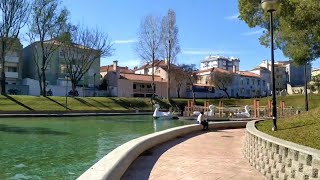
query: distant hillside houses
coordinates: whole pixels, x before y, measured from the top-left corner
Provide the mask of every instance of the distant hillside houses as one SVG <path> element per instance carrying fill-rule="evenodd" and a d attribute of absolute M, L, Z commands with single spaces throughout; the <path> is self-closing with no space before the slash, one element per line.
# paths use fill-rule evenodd
<path fill-rule="evenodd" d="M 238 98 L 262 97 L 271 95 L 271 65 L 269 61 L 265 60 L 261 62 L 258 66 L 249 71 L 241 71 L 239 58 L 220 56 L 211 56 L 211 55 L 199 61 L 200 69 L 179 80 L 175 75 L 183 70 L 177 65 L 172 65 L 171 82 L 171 87 L 170 94 L 172 98 L 191 98 L 194 96 L 197 98 L 225 98 L 227 97 Z M 139 67 L 132 69 L 118 65 L 119 61 L 114 61 L 112 65 L 100 66 L 100 56 L 94 60 L 92 65 L 77 84 L 76 88 L 80 96 L 103 96 L 126 97 L 151 97 L 153 93 L 152 88 L 152 72 L 154 72 L 154 83 L 156 97 L 167 97 L 168 75 L 167 60 L 156 60 L 153 68 L 152 63 L 146 63 Z M 32 52 L 32 48 L 38 47 L 36 42 L 22 49 L 22 46 L 10 54 L 6 60 L 5 71 L 7 78 L 7 90 L 9 93 L 14 91 L 16 94 L 35 95 L 40 95 L 38 79 L 34 58 L 36 58 Z M 71 89 L 71 84 L 66 77 L 66 64 L 62 55 L 64 49 L 61 45 L 53 54 L 46 70 L 47 82 L 47 88 L 56 96 L 65 96 Z M 283 91 L 295 93 L 292 89 L 304 85 L 304 66 L 297 66 L 291 61 L 277 61 L 275 65 L 276 88 L 277 92 Z M 214 78 L 218 74 L 227 74 L 232 77 L 232 81 L 223 89 L 215 82 L 224 78 Z M 311 65 L 307 65 L 307 80 L 311 80 Z M 319 72 L 314 69 L 313 73 Z M 79 51 L 83 50 L 79 47 Z"/>
<path fill-rule="evenodd" d="M 271 95 L 271 89 L 272 85 L 271 80 L 271 65 L 269 61 L 265 60 L 256 67 L 249 71 L 240 71 L 240 60 L 239 58 L 219 56 L 209 56 L 200 62 L 200 69 L 192 73 L 193 74 L 195 81 L 191 83 L 185 80 L 179 89 L 176 86 L 178 82 L 171 81 L 171 97 L 175 97 L 192 98 L 194 94 L 196 98 L 226 98 L 227 96 L 234 98 L 242 98 L 263 97 Z M 130 70 L 126 67 L 116 66 L 114 61 L 114 65 L 105 66 L 101 67 L 101 76 L 105 79 L 109 79 L 111 88 L 118 90 L 112 94 L 113 96 L 130 97 L 152 97 L 152 63 L 147 63 Z M 287 91 L 287 84 L 294 86 L 301 86 L 304 82 L 302 71 L 303 66 L 297 66 L 291 61 L 279 61 L 275 63 L 276 89 L 278 93 L 281 91 Z M 156 60 L 154 64 L 154 72 L 156 96 L 161 97 L 166 97 L 167 79 L 168 75 L 167 68 L 167 62 L 164 60 Z M 213 83 L 214 73 L 226 73 L 232 75 L 232 82 L 226 86 L 225 91 Z M 112 67 L 113 74 L 116 74 L 113 69 L 119 69 L 119 75 L 115 76 L 110 74 L 106 77 L 106 67 Z M 308 81 L 311 77 L 311 67 L 309 64 L 307 67 Z M 170 76 L 174 76 L 175 71 L 174 70 Z M 173 65 L 176 69 L 180 66 Z"/>

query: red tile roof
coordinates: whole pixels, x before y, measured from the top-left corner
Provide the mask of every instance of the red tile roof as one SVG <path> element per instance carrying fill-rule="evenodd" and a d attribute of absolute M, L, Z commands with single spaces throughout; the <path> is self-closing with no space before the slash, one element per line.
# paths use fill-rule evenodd
<path fill-rule="evenodd" d="M 155 60 L 154 67 L 160 67 L 164 69 L 165 70 L 167 69 L 167 65 L 165 61 L 163 60 Z M 148 63 L 136 69 L 135 70 L 135 71 L 147 68 L 152 68 L 152 62 Z M 171 66 L 175 67 L 177 66 L 173 64 Z"/>
<path fill-rule="evenodd" d="M 241 71 L 237 73 L 240 74 L 242 76 L 253 77 L 260 78 L 261 76 L 257 74 L 247 71 Z"/>
<path fill-rule="evenodd" d="M 106 66 L 101 66 L 100 68 L 100 72 L 108 72 L 106 71 L 110 72 L 115 71 L 113 68 L 113 65 L 110 65 Z M 120 68 L 120 73 L 133 73 L 135 72 L 127 67 L 124 67 L 118 66 L 119 70 Z"/>
<path fill-rule="evenodd" d="M 231 73 L 233 72 L 229 71 L 219 68 L 211 68 L 209 69 L 208 69 L 196 71 L 197 75 L 199 73 L 210 72 L 215 71 L 216 72 L 220 72 Z"/>
<path fill-rule="evenodd" d="M 152 75 L 135 74 L 129 73 L 120 73 L 120 79 L 125 79 L 135 81 L 143 81 L 152 82 Z M 155 75 L 154 77 L 155 82 L 165 82 L 167 81 L 163 79 L 159 76 Z"/>

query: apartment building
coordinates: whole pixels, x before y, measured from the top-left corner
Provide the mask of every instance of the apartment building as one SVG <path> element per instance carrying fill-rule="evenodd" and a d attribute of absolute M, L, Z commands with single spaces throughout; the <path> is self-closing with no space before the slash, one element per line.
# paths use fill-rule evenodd
<path fill-rule="evenodd" d="M 113 65 L 106 66 L 102 66 L 100 73 L 103 79 L 107 80 L 108 87 L 111 92 L 111 96 L 124 97 L 152 97 L 153 93 L 152 84 L 152 75 L 146 74 L 135 74 L 134 71 L 126 67 L 122 67 L 118 66 L 118 61 L 113 61 Z M 155 95 L 162 97 L 166 97 L 167 81 L 161 77 L 155 74 L 154 79 L 155 91 Z"/>
<path fill-rule="evenodd" d="M 200 70 L 204 70 L 214 68 L 218 68 L 223 69 L 229 71 L 239 71 L 239 67 L 240 59 L 232 57 L 229 58 L 229 57 L 220 56 L 216 55 L 217 56 L 212 56 L 210 55 L 203 60 L 200 65 Z"/>
<path fill-rule="evenodd" d="M 154 64 L 154 74 L 157 76 L 161 77 L 163 80 L 168 81 L 168 76 L 167 61 L 165 60 L 156 60 Z M 147 63 L 145 64 L 139 68 L 135 68 L 134 71 L 135 74 L 146 75 L 152 75 L 152 63 Z M 178 97 L 178 92 L 177 92 L 179 88 L 177 86 L 178 84 L 173 77 L 175 72 L 176 71 L 172 70 L 171 73 L 171 86 L 170 93 L 171 97 Z M 186 89 L 187 87 L 187 80 L 186 80 L 182 82 L 179 93 L 180 97 L 187 97 Z M 173 64 L 170 66 L 174 69 L 179 68 Z M 163 96 L 166 97 L 166 96 L 167 95 Z"/>
<path fill-rule="evenodd" d="M 66 81 L 65 77 L 67 73 L 67 68 L 66 63 L 64 57 L 64 53 L 67 53 L 68 50 L 62 46 L 60 46 L 53 52 L 49 58 L 48 63 L 49 61 L 46 71 L 46 75 L 47 85 L 62 86 L 66 86 Z M 39 78 L 36 67 L 41 65 L 39 60 L 37 65 L 35 59 L 39 59 L 42 54 L 34 52 L 41 52 L 40 47 L 40 42 L 36 42 L 31 44 L 23 49 L 23 55 L 24 63 L 22 77 L 34 80 L 38 80 Z M 79 81 L 77 85 L 87 87 L 93 87 L 99 85 L 100 81 L 99 72 L 100 74 L 100 57 L 95 59 L 93 63 L 87 73 L 86 72 L 80 81 Z M 54 43 L 59 43 L 51 39 L 51 41 L 45 41 L 45 46 L 50 47 Z M 78 51 L 80 52 L 84 49 L 79 46 Z M 39 87 L 39 84 L 35 85 Z"/>
<path fill-rule="evenodd" d="M 218 98 L 227 97 L 225 92 L 216 87 L 211 83 L 210 79 L 213 72 L 228 73 L 232 74 L 233 78 L 232 83 L 227 86 L 227 92 L 230 97 L 237 98 L 243 98 L 260 97 L 269 95 L 269 89 L 268 85 L 267 80 L 263 79 L 261 75 L 252 72 L 246 71 L 235 71 L 231 72 L 223 69 L 217 68 L 212 68 L 210 69 L 200 70 L 195 73 L 195 76 L 197 76 L 197 82 L 193 85 L 192 89 L 195 94 L 196 98 Z M 192 90 L 188 89 L 189 96 L 191 96 Z"/>
<path fill-rule="evenodd" d="M 279 91 L 286 89 L 287 89 L 287 84 L 290 84 L 291 87 L 303 86 L 304 82 L 305 82 L 304 73 L 305 66 L 303 65 L 298 65 L 294 63 L 294 62 L 290 60 L 291 61 L 281 61 L 275 62 L 274 67 L 275 65 L 275 72 L 276 90 Z M 271 64 L 268 60 L 264 60 L 259 66 L 264 67 L 270 70 L 271 72 Z M 307 81 L 311 81 L 311 66 L 310 64 L 306 66 L 307 70 Z"/>
<path fill-rule="evenodd" d="M 22 51 L 23 47 L 19 39 L 12 39 L 12 41 L 13 45 L 11 45 L 11 49 L 10 50 L 6 52 L 4 67 L 5 74 L 6 80 L 6 84 L 11 85 L 16 85 L 21 83 L 22 74 L 21 76 L 22 69 L 21 69 L 23 61 L 22 60 Z M 2 71 L 2 67 L 0 66 L 0 73 L 1 71 Z M 0 78 L 1 76 L 1 72 L 0 74 Z"/>

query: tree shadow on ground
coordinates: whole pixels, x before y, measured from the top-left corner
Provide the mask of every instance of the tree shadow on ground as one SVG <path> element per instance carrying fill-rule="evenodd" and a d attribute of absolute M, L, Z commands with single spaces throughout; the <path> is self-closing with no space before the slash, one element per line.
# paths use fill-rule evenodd
<path fill-rule="evenodd" d="M 93 98 L 87 98 L 89 99 L 96 102 L 97 103 L 103 107 L 108 108 L 108 109 L 113 110 L 113 108 L 97 100 Z"/>
<path fill-rule="evenodd" d="M 308 123 L 310 124 L 298 125 L 292 127 L 286 128 L 280 128 L 282 127 L 278 128 L 278 131 L 285 130 L 295 129 L 298 128 L 302 127 L 311 126 L 317 123 Z"/>
<path fill-rule="evenodd" d="M 110 98 L 110 99 L 120 106 L 128 110 L 133 109 L 139 109 L 137 107 L 133 107 L 133 106 L 130 102 L 126 101 L 125 101 L 121 99 Z"/>
<path fill-rule="evenodd" d="M 17 104 L 29 110 L 29 111 L 33 111 L 35 110 L 30 107 L 20 102 L 12 97 L 8 95 L 4 95 L 4 96 Z"/>
<path fill-rule="evenodd" d="M 47 99 L 63 107 L 64 108 L 66 108 L 66 105 L 63 104 L 49 97 L 46 97 Z M 73 110 L 68 107 L 67 108 L 69 110 Z"/>
<path fill-rule="evenodd" d="M 71 133 L 65 132 L 52 130 L 48 128 L 38 127 L 25 127 L 9 126 L 4 124 L 0 124 L 0 131 L 5 132 L 19 134 L 28 134 L 51 135 L 68 135 Z"/>
<path fill-rule="evenodd" d="M 134 161 L 132 163 L 122 177 L 121 180 L 127 180 L 134 179 L 145 180 L 149 179 L 152 170 L 159 158 L 167 151 L 171 148 L 189 139 L 206 133 L 211 131 L 200 131 L 194 133 L 185 135 L 183 136 L 179 136 L 176 138 L 170 141 L 164 143 L 145 151 Z"/>
<path fill-rule="evenodd" d="M 78 101 L 83 104 L 88 105 L 86 106 L 97 108 L 98 110 L 102 110 L 102 109 L 90 103 L 85 100 L 80 98 L 74 97 L 73 99 L 77 100 Z"/>

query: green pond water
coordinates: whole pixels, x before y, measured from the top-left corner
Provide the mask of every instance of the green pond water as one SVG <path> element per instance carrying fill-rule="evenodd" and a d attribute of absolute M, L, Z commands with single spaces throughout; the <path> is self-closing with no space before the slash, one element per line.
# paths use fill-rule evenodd
<path fill-rule="evenodd" d="M 120 145 L 132 139 L 151 133 L 173 127 L 195 123 L 192 121 L 170 120 L 153 120 L 151 116 L 106 116 L 102 117 L 46 118 L 16 118 L 0 119 L 0 179 L 75 179 L 101 158 Z"/>

